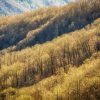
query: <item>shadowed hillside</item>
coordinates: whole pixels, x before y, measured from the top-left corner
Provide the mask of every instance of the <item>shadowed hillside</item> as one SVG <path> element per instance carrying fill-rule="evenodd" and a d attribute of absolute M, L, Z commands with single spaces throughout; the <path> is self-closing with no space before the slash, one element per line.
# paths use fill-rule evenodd
<path fill-rule="evenodd" d="M 92 0 L 88 1 L 84 0 L 83 1 L 69 4 L 69 5 L 59 8 L 55 8 L 41 9 L 37 11 L 24 14 L 17 16 L 10 17 L 1 19 L 0 24 L 0 35 L 1 33 L 0 40 L 0 48 L 1 50 L 8 47 L 13 46 L 15 46 L 14 49 L 19 50 L 28 46 L 32 46 L 38 43 L 43 43 L 47 41 L 51 40 L 56 37 L 65 33 L 66 33 L 82 28 L 86 25 L 89 24 L 95 19 L 99 17 L 100 17 L 100 1 L 98 0 Z"/>

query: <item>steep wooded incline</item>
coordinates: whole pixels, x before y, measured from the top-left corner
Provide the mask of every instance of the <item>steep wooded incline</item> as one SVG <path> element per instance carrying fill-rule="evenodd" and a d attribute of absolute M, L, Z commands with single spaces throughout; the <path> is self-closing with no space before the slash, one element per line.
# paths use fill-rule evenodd
<path fill-rule="evenodd" d="M 0 100 L 100 100 L 100 0 L 81 0 L 81 1 L 69 4 L 63 7 L 45 8 L 30 12 L 19 15 L 8 17 L 1 17 L 0 20 Z"/>
<path fill-rule="evenodd" d="M 32 12 L 23 14 L 21 15 L 9 17 L 1 18 L 0 23 L 0 50 L 13 46 L 13 49 L 18 50 L 22 49 L 26 47 L 32 46 L 39 43 L 43 43 L 47 41 L 49 41 L 63 34 L 79 29 L 83 28 L 86 25 L 92 23 L 92 21 L 99 17 L 100 17 L 100 0 L 96 0 L 96 3 L 95 0 L 91 0 L 89 1 L 85 1 L 73 3 L 63 7 L 58 8 L 54 8 L 42 9 Z"/>

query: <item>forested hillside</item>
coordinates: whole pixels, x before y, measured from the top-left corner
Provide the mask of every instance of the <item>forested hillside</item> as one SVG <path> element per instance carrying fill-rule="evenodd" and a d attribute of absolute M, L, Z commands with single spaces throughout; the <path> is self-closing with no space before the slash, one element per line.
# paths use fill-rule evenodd
<path fill-rule="evenodd" d="M 91 23 L 94 20 L 99 17 L 100 17 L 100 1 L 98 0 L 91 0 L 87 1 L 87 2 L 83 0 L 83 2 L 79 2 L 73 3 L 63 7 L 59 8 L 54 8 L 42 9 L 35 11 L 31 13 L 27 13 L 20 15 L 10 17 L 6 18 L 1 18 L 0 23 L 0 49 L 9 48 L 7 47 L 13 46 L 14 49 L 18 50 L 22 49 L 26 47 L 32 46 L 38 43 L 43 43 L 47 41 L 51 40 L 60 35 L 82 28 L 86 25 Z"/>
<path fill-rule="evenodd" d="M 100 100 L 100 0 L 82 0 L 74 3 L 71 3 L 65 6 L 61 7 L 45 8 L 36 10 L 36 11 L 8 17 L 1 17 L 0 20 L 0 100 Z"/>

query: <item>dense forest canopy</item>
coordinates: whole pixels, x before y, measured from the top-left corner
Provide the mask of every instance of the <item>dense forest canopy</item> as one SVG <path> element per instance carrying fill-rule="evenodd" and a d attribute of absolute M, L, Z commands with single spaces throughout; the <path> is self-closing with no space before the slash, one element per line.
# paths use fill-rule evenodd
<path fill-rule="evenodd" d="M 35 11 L 25 13 L 18 15 L 2 17 L 0 19 L 0 100 L 100 100 L 100 0 L 79 0 L 69 4 L 62 7 L 58 7 L 42 8 Z"/>

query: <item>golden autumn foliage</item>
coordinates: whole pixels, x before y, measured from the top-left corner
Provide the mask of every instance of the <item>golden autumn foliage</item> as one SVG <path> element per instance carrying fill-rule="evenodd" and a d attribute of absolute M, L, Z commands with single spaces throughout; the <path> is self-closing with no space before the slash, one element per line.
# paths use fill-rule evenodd
<path fill-rule="evenodd" d="M 100 100 L 100 4 L 100 0 L 83 0 L 78 2 L 72 3 L 62 7 L 43 8 L 35 11 L 13 16 L 8 17 L 0 18 L 0 100 Z"/>
<path fill-rule="evenodd" d="M 0 79 L 0 88 L 4 90 L 5 89 L 10 87 L 17 88 L 31 85 L 38 82 L 44 78 L 45 78 L 54 74 L 60 73 L 56 71 L 63 66 L 64 69 L 67 73 L 70 67 L 71 66 L 75 66 L 75 68 L 79 67 L 86 59 L 90 57 L 99 50 L 98 45 L 100 39 L 98 38 L 100 30 L 98 22 L 100 22 L 100 19 L 98 19 L 90 26 L 88 26 L 81 30 L 73 32 L 67 35 L 63 35 L 60 37 L 59 37 L 51 42 L 48 42 L 44 44 L 40 45 L 33 46 L 32 48 L 27 48 L 21 51 L 16 51 L 8 53 L 2 54 L 1 55 L 0 62 L 1 60 Z M 97 56 L 99 57 L 99 53 Z M 99 68 L 99 63 L 98 66 Z M 58 78 L 61 79 L 63 78 Z M 23 98 L 25 97 L 20 97 Z M 99 58 L 98 59 L 99 61 Z"/>
<path fill-rule="evenodd" d="M 19 89 L 15 89 L 10 87 L 11 88 L 6 89 L 0 93 L 1 97 L 2 96 L 4 95 L 6 100 L 60 100 L 80 100 L 99 100 L 100 94 L 99 95 L 100 89 L 100 66 L 100 62 L 99 58 L 100 54 L 99 52 L 94 54 L 93 54 L 91 58 L 86 60 L 84 63 L 85 64 L 80 65 L 79 68 L 75 67 L 71 65 L 68 71 L 64 71 L 64 68 L 62 67 L 58 68 L 58 69 L 56 74 L 49 77 L 45 79 L 44 79 L 38 83 L 34 85 L 28 87 L 24 87 Z"/>
<path fill-rule="evenodd" d="M 72 3 L 63 7 L 58 8 L 58 7 L 47 8 L 40 9 L 32 12 L 28 12 L 20 15 L 16 15 L 9 17 L 1 18 L 0 21 L 0 50 L 8 48 L 8 49 L 13 50 L 18 50 L 23 49 L 23 48 L 32 46 L 39 43 L 43 43 L 47 41 L 49 41 L 65 33 L 67 33 L 75 30 L 80 29 L 89 24 L 94 20 L 100 17 L 100 0 L 83 0 L 78 2 Z"/>

